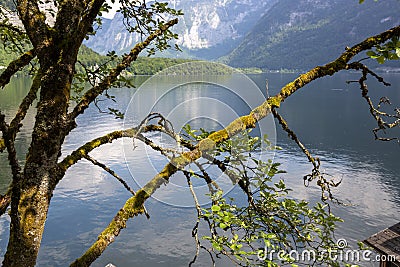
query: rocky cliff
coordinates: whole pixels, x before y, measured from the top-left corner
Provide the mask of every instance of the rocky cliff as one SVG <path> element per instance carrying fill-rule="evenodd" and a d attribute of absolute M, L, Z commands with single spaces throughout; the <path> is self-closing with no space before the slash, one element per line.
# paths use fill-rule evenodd
<path fill-rule="evenodd" d="M 185 15 L 175 29 L 179 36 L 178 44 L 186 51 L 180 56 L 198 57 L 210 59 L 216 58 L 229 52 L 238 45 L 252 28 L 277 0 L 173 0 L 169 0 L 169 5 L 177 9 L 182 9 Z M 122 15 L 117 13 L 113 20 L 105 20 L 101 30 L 98 31 L 98 35 L 90 39 L 86 44 L 96 51 L 103 53 L 114 50 L 118 53 L 123 53 L 132 47 L 139 39 L 138 35 L 127 33 L 124 29 Z"/>

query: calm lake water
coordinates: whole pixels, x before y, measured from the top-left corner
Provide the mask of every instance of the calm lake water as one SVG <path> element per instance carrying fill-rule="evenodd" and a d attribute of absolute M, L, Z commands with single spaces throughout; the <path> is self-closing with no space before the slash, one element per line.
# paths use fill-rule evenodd
<path fill-rule="evenodd" d="M 357 79 L 358 74 L 341 74 L 334 77 L 322 79 L 302 89 L 283 103 L 280 111 L 301 140 L 313 153 L 322 159 L 322 168 L 328 173 L 344 180 L 335 193 L 338 198 L 352 204 L 351 206 L 333 206 L 334 212 L 345 220 L 339 227 L 336 237 L 345 239 L 352 244 L 400 221 L 400 163 L 400 146 L 395 143 L 383 143 L 374 140 L 371 130 L 375 124 L 356 84 L 347 85 L 344 81 Z M 223 77 L 213 77 L 204 82 L 172 84 L 161 84 L 156 88 L 141 92 L 140 105 L 129 104 L 138 89 L 114 89 L 109 92 L 116 96 L 117 104 L 103 101 L 104 107 L 119 107 L 123 111 L 127 109 L 125 126 L 122 121 L 100 113 L 94 106 L 78 119 L 79 127 L 69 135 L 63 148 L 63 156 L 87 141 L 111 131 L 135 124 L 142 119 L 139 110 L 146 111 L 149 107 L 154 111 L 167 112 L 177 120 L 177 129 L 184 123 L 189 122 L 195 127 L 220 128 L 236 115 L 246 114 L 253 105 L 262 102 L 262 96 L 250 92 L 244 97 L 245 92 L 233 93 L 229 85 L 224 84 Z M 42 244 L 38 259 L 38 266 L 66 266 L 85 251 L 130 196 L 111 176 L 86 161 L 81 161 L 70 169 L 55 191 L 49 212 Z M 187 266 L 194 254 L 195 248 L 191 233 L 196 215 L 180 177 L 176 178 L 147 202 L 146 206 L 151 216 L 149 221 L 143 215 L 129 221 L 127 227 L 116 240 L 92 266 L 104 266 L 109 263 L 119 266 Z M 152 177 L 166 162 L 161 156 L 140 146 L 133 151 L 131 139 L 124 143 L 120 140 L 94 151 L 91 155 L 100 161 L 108 164 L 135 189 Z M 280 175 L 293 190 L 292 197 L 308 199 L 312 202 L 319 200 L 319 190 L 314 186 L 307 188 L 303 186 L 302 177 L 311 171 L 311 166 L 296 146 L 278 127 L 267 130 L 269 135 L 283 150 L 275 154 L 275 158 L 288 173 Z M 0 91 L 0 110 L 10 118 L 16 111 L 21 98 L 25 95 L 29 80 L 22 78 L 15 78 L 9 87 Z M 369 87 L 375 97 L 388 96 L 395 106 L 400 106 L 400 75 L 384 74 L 385 79 L 392 83 L 392 87 L 385 88 L 372 81 Z M 291 74 L 258 74 L 248 76 L 265 92 L 265 81 L 268 80 L 270 95 L 274 95 L 281 87 L 297 75 Z M 29 142 L 29 133 L 35 115 L 31 111 L 24 122 L 24 127 L 18 138 L 18 149 L 23 156 Z M 0 219 L 0 261 L 7 247 L 9 216 L 3 215 Z M 5 193 L 10 175 L 5 154 L 0 154 L 0 193 Z M 203 252 L 196 266 L 210 266 L 210 259 Z M 222 260 L 216 266 L 232 266 L 229 262 Z M 373 263 L 361 263 L 360 266 L 378 266 Z M 270 118 L 265 120 L 266 126 L 273 125 Z M 229 190 L 230 183 L 221 181 Z M 167 92 L 165 88 L 175 89 Z M 194 97 L 197 101 L 191 102 Z"/>

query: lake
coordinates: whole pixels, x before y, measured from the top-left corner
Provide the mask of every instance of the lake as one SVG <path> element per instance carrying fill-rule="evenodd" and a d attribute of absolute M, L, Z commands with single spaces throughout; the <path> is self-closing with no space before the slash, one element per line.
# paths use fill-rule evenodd
<path fill-rule="evenodd" d="M 279 110 L 301 140 L 313 154 L 321 158 L 323 171 L 343 180 L 339 188 L 335 189 L 335 196 L 352 205 L 346 206 L 332 205 L 334 213 L 346 221 L 339 225 L 336 237 L 346 239 L 350 245 L 400 221 L 400 212 L 397 208 L 400 203 L 400 145 L 375 141 L 371 130 L 375 125 L 356 83 L 347 85 L 345 81 L 358 79 L 359 75 L 352 73 L 344 73 L 319 80 L 307 86 L 285 101 Z M 202 77 L 193 83 L 176 77 L 161 78 L 136 89 L 113 89 L 108 92 L 115 96 L 117 102 L 100 102 L 100 107 L 119 107 L 121 111 L 126 111 L 125 122 L 101 113 L 93 105 L 78 121 L 79 127 L 69 135 L 63 148 L 63 156 L 87 141 L 111 131 L 135 125 L 150 111 L 157 111 L 170 116 L 176 130 L 188 122 L 195 128 L 219 129 L 237 116 L 245 114 L 255 105 L 261 103 L 266 93 L 266 79 L 269 86 L 268 95 L 275 95 L 284 84 L 296 78 L 295 74 L 268 73 L 247 75 L 260 89 L 255 93 L 243 89 L 252 86 L 248 79 L 243 83 L 222 76 Z M 66 266 L 85 251 L 130 196 L 115 179 L 96 166 L 83 160 L 70 169 L 55 191 L 50 208 L 37 266 Z M 196 211 L 181 177 L 177 176 L 166 186 L 161 188 L 145 205 L 152 219 L 148 220 L 143 216 L 136 217 L 128 222 L 127 228 L 92 266 L 104 266 L 109 263 L 119 266 L 187 266 L 195 253 L 195 243 L 190 234 L 196 219 Z M 167 161 L 160 155 L 140 145 L 133 150 L 132 140 L 119 140 L 90 153 L 94 158 L 109 165 L 135 189 L 151 178 Z M 269 117 L 257 131 L 265 133 L 283 149 L 272 156 L 288 173 L 279 175 L 293 191 L 291 196 L 315 202 L 320 198 L 319 190 L 316 186 L 304 187 L 302 177 L 310 172 L 312 167 L 294 143 Z M 0 91 L 0 109 L 9 118 L 15 113 L 30 81 L 24 78 L 14 78 L 11 85 Z M 374 97 L 388 96 L 395 106 L 400 106 L 400 74 L 382 74 L 392 87 L 385 88 L 371 80 L 369 87 Z M 29 134 L 35 114 L 30 112 L 24 122 L 24 126 L 18 138 L 17 148 L 21 156 L 29 144 Z M 0 261 L 7 247 L 9 216 L 3 215 L 0 219 Z M 6 192 L 10 175 L 5 154 L 0 154 L 0 193 Z M 203 251 L 196 266 L 210 266 L 211 262 Z M 228 192 L 233 186 L 227 181 L 219 180 Z M 228 261 L 220 260 L 216 266 L 232 266 Z M 361 266 L 379 266 L 375 263 L 362 263 Z M 202 196 L 201 203 L 207 203 L 207 199 Z M 202 184 L 196 188 L 203 192 Z"/>

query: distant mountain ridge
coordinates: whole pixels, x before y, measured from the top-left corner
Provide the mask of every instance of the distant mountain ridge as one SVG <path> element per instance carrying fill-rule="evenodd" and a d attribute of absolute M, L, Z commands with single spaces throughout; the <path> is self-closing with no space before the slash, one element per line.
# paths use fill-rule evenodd
<path fill-rule="evenodd" d="M 347 46 L 351 46 L 370 36 L 378 33 L 400 24 L 400 0 L 381 0 L 377 1 L 369 0 L 360 5 L 358 0 L 180 0 L 158 0 L 168 2 L 170 6 L 183 10 L 185 15 L 174 29 L 179 35 L 178 45 L 183 49 L 183 53 L 174 51 L 160 56 L 188 58 L 196 58 L 220 61 L 234 67 L 248 68 L 255 67 L 272 70 L 287 69 L 295 69 L 304 70 L 327 62 L 337 57 Z M 124 28 L 122 15 L 117 13 L 114 19 L 104 19 L 102 27 L 95 36 L 91 36 L 84 44 L 98 52 L 104 54 L 113 50 L 120 54 L 127 51 L 140 40 L 140 36 L 127 33 Z M 14 2 L 10 0 L 0 0 L 0 6 L 6 6 L 12 9 Z M 383 65 L 400 69 L 400 60 Z M 45 11 L 49 4 L 43 3 L 40 7 Z M 11 16 L 9 20 L 19 22 Z"/>
<path fill-rule="evenodd" d="M 302 0 L 298 1 L 288 0 L 280 0 L 263 16 L 238 47 L 221 60 L 234 67 L 257 67 L 265 69 L 307 69 L 317 65 L 326 63 L 335 58 L 344 51 L 346 46 L 351 46 L 370 36 L 378 33 L 400 24 L 400 1 L 396 0 L 374 1 L 366 1 L 361 5 L 355 0 Z M 400 67 L 399 61 L 389 63 L 389 65 Z"/>
<path fill-rule="evenodd" d="M 264 14 L 277 0 L 167 0 L 170 6 L 178 9 L 182 9 L 185 15 L 174 29 L 179 35 L 178 43 L 185 53 L 177 53 L 170 56 L 191 57 L 196 57 L 206 59 L 215 59 L 226 54 L 236 47 Z M 121 14 L 117 13 L 113 20 L 109 20 L 105 19 L 102 28 L 98 31 L 96 36 L 90 38 L 85 44 L 98 52 L 103 53 L 113 50 L 119 53 L 125 52 L 133 46 L 140 39 L 138 35 L 128 33 L 124 31 L 123 18 Z"/>

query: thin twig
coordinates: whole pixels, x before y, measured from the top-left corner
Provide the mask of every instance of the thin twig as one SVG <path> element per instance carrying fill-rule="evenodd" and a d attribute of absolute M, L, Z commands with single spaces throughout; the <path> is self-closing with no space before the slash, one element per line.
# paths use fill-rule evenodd
<path fill-rule="evenodd" d="M 99 166 L 119 181 L 134 197 L 136 194 L 133 189 L 130 188 L 123 178 L 122 178 L 111 169 L 104 164 L 98 161 L 92 157 L 88 155 L 84 155 L 84 158 L 91 162 L 95 165 Z M 150 219 L 150 216 L 147 211 L 145 207 L 144 208 L 144 212 L 147 218 Z"/>
<path fill-rule="evenodd" d="M 42 75 L 39 73 L 37 73 L 33 80 L 31 87 L 28 93 L 22 101 L 19 107 L 18 111 L 13 119 L 10 124 L 10 133 L 14 141 L 16 137 L 16 135 L 22 126 L 21 122 L 22 122 L 26 115 L 30 107 L 34 101 L 37 97 L 37 93 L 41 85 L 41 79 Z"/>
<path fill-rule="evenodd" d="M 386 138 L 378 136 L 378 133 L 382 131 L 386 134 L 385 130 L 397 127 L 400 125 L 400 115 L 399 108 L 395 109 L 395 114 L 391 114 L 384 112 L 380 110 L 382 104 L 391 104 L 388 98 L 384 97 L 379 100 L 377 107 L 374 106 L 373 102 L 370 97 L 368 87 L 366 83 L 368 74 L 377 79 L 381 83 L 386 86 L 390 86 L 390 83 L 388 83 L 381 77 L 372 71 L 366 66 L 358 62 L 349 64 L 348 68 L 362 71 L 362 76 L 358 81 L 362 94 L 362 96 L 368 104 L 370 113 L 376 121 L 378 126 L 372 130 L 376 140 L 385 141 L 392 141 L 394 140 L 400 143 L 400 137 L 390 137 Z M 387 122 L 384 118 L 390 118 L 394 120 L 393 122 Z"/>
<path fill-rule="evenodd" d="M 313 157 L 306 147 L 300 141 L 295 133 L 289 128 L 288 124 L 281 115 L 277 112 L 276 108 L 272 108 L 272 113 L 282 127 L 284 131 L 286 131 L 291 139 L 296 143 L 312 164 L 313 168 L 310 174 L 303 176 L 305 186 L 308 186 L 311 181 L 317 179 L 317 184 L 321 189 L 321 197 L 322 201 L 326 201 L 328 199 L 336 201 L 339 205 L 343 203 L 332 195 L 331 187 L 337 187 L 341 184 L 342 180 L 338 182 L 334 182 L 332 179 L 328 181 L 325 177 L 326 173 L 322 173 L 320 170 L 320 159 L 317 157 Z M 327 192 L 328 196 L 325 196 Z"/>
<path fill-rule="evenodd" d="M 199 254 L 201 244 L 200 243 L 198 235 L 198 229 L 200 222 L 200 218 L 201 218 L 203 214 L 202 213 L 200 204 L 199 204 L 197 196 L 194 190 L 193 185 L 191 181 L 191 177 L 189 173 L 188 172 L 184 172 L 185 177 L 186 175 L 188 185 L 194 201 L 196 210 L 197 212 L 197 218 L 196 223 L 192 230 L 192 236 L 195 240 L 196 244 L 196 251 L 194 257 L 190 263 L 189 262 L 189 266 L 191 266 L 195 263 L 197 258 Z"/>

